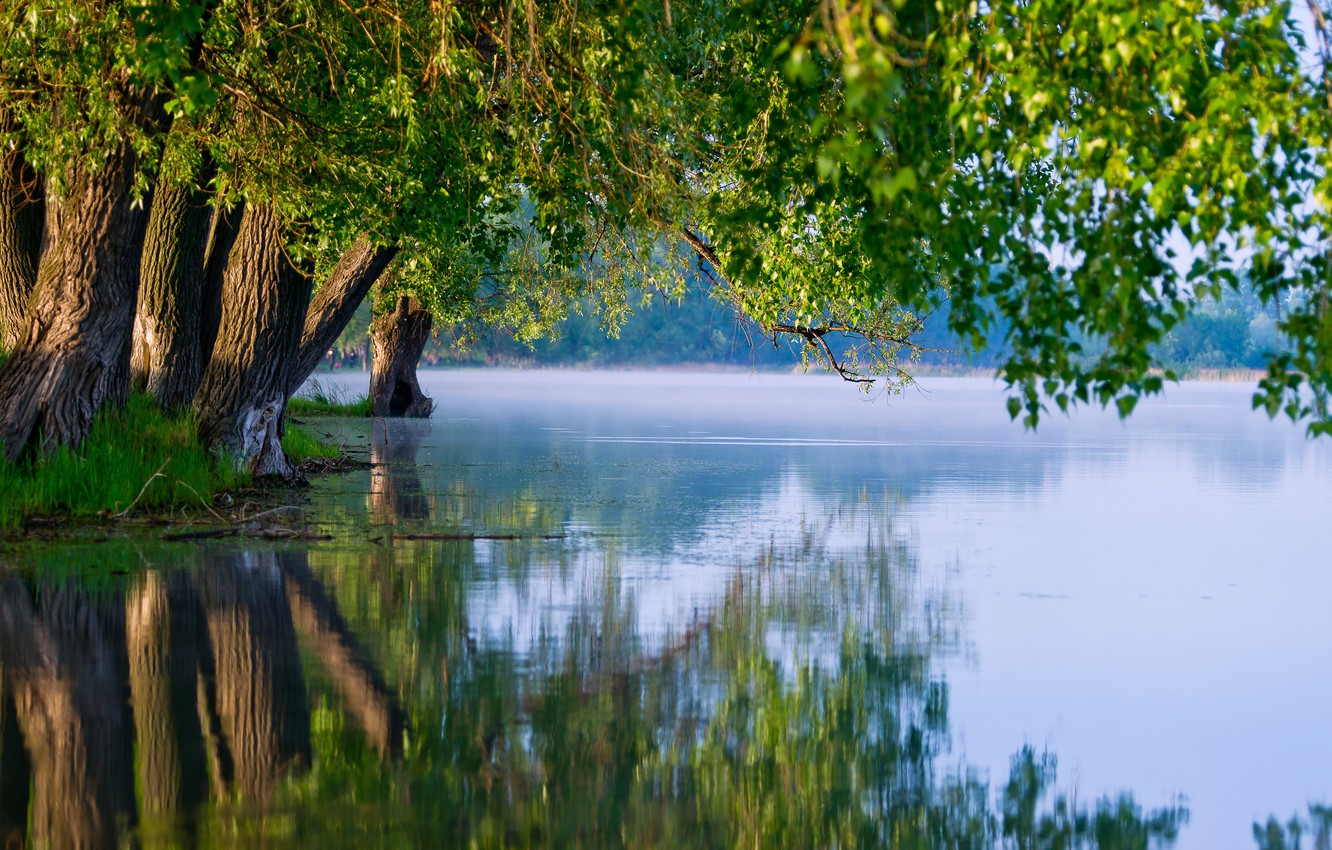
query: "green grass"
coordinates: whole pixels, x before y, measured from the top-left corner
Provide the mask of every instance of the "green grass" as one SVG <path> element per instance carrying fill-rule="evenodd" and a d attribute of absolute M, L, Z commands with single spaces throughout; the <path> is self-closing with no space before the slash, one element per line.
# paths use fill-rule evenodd
<path fill-rule="evenodd" d="M 134 394 L 124 409 L 99 413 L 87 439 L 76 449 L 60 447 L 40 459 L 11 464 L 0 458 L 0 530 L 17 528 L 27 516 L 89 517 L 122 512 L 134 504 L 135 510 L 164 511 L 192 506 L 197 509 L 220 493 L 248 485 L 251 476 L 216 458 L 197 440 L 195 422 L 190 414 L 164 415 L 150 395 Z M 282 446 L 294 464 L 310 457 L 337 458 L 339 447 L 322 442 L 297 426 L 287 427 Z"/>
<path fill-rule="evenodd" d="M 309 458 L 337 459 L 340 455 L 339 446 L 322 441 L 304 429 L 289 422 L 281 441 L 283 449 L 290 461 L 294 464 L 298 464 Z"/>
<path fill-rule="evenodd" d="M 313 379 L 303 394 L 290 399 L 287 406 L 288 415 L 314 417 L 320 416 L 356 418 L 369 418 L 372 414 L 371 401 L 368 395 L 354 396 L 335 388 L 325 386 Z"/>
<path fill-rule="evenodd" d="M 159 510 L 211 501 L 213 494 L 248 484 L 248 475 L 234 470 L 230 464 L 220 463 L 199 443 L 193 419 L 187 414 L 168 416 L 161 411 L 150 396 L 135 394 L 124 409 L 99 413 L 87 439 L 77 448 L 59 447 L 38 460 L 25 460 L 13 465 L 0 459 L 0 528 L 14 528 L 26 516 L 43 515 L 90 516 L 106 512 L 115 513 L 127 509 L 138 497 L 137 509 Z"/>

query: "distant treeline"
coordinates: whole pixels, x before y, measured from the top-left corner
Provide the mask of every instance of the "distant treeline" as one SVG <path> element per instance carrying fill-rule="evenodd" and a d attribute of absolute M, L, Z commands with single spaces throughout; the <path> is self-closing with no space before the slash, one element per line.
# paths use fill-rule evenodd
<path fill-rule="evenodd" d="M 617 368 L 681 365 L 708 365 L 765 369 L 786 369 L 800 362 L 799 352 L 784 338 L 775 344 L 752 322 L 738 317 L 728 306 L 691 285 L 682 301 L 655 294 L 630 316 L 615 336 L 609 336 L 600 316 L 588 310 L 573 312 L 560 324 L 554 338 L 538 340 L 530 347 L 502 330 L 484 331 L 472 345 L 461 349 L 446 335 L 425 350 L 425 362 L 440 365 L 517 365 L 607 367 Z"/>
<path fill-rule="evenodd" d="M 788 338 L 773 342 L 757 325 L 737 316 L 731 308 L 693 286 L 682 301 L 655 295 L 633 313 L 614 337 L 608 334 L 598 314 L 574 311 L 559 325 L 556 336 L 527 345 L 501 329 L 483 332 L 471 346 L 460 347 L 446 330 L 424 350 L 423 366 L 475 365 L 593 367 L 613 368 L 687 365 L 789 370 L 801 361 L 799 349 Z M 1168 335 L 1158 350 L 1163 364 L 1183 376 L 1214 369 L 1264 368 L 1264 353 L 1278 348 L 1277 311 L 1250 293 L 1227 292 L 1220 301 L 1208 301 Z M 921 366 L 950 369 L 991 369 L 1007 356 L 1006 327 L 992 327 L 985 348 L 976 352 L 949 332 L 943 310 L 926 320 L 924 331 L 913 339 L 925 349 L 916 361 Z M 369 314 L 355 318 L 337 346 L 345 365 L 360 366 Z M 1095 341 L 1084 341 L 1085 350 L 1094 353 L 1099 349 Z"/>
<path fill-rule="evenodd" d="M 1275 305 L 1263 305 L 1255 293 L 1227 291 L 1220 300 L 1206 300 L 1181 324 L 1171 330 L 1155 351 L 1162 365 L 1185 378 L 1204 370 L 1229 369 L 1263 369 L 1266 364 L 1265 353 L 1282 348 L 1277 329 L 1278 311 Z M 920 362 L 927 365 L 960 368 L 995 368 L 1008 356 L 1009 348 L 1005 342 L 1006 328 L 1001 324 L 992 328 L 982 351 L 971 350 L 948 331 L 946 319 L 940 317 L 926 323 L 926 329 L 914 340 L 924 347 L 957 350 L 946 354 L 927 352 L 920 355 Z M 1082 343 L 1089 357 L 1099 354 L 1103 346 L 1096 340 L 1084 339 Z"/>

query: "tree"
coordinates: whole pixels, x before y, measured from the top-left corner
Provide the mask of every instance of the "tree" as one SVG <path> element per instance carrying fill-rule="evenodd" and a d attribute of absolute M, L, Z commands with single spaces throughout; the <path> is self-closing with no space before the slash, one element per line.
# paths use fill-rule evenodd
<path fill-rule="evenodd" d="M 547 315 L 559 319 L 571 293 L 592 297 L 614 322 L 626 292 L 690 250 L 716 292 L 771 333 L 791 334 L 849 381 L 899 371 L 924 316 L 946 315 L 953 331 L 978 348 L 1001 330 L 1002 375 L 1016 391 L 1009 410 L 1034 426 L 1046 404 L 1114 403 L 1123 415 L 1165 382 L 1153 353 L 1167 332 L 1208 298 L 1251 277 L 1266 304 L 1289 293 L 1317 291 L 1319 263 L 1304 246 L 1309 234 L 1327 231 L 1303 200 L 1323 170 L 1307 140 L 1325 137 L 1321 84 L 1300 71 L 1301 34 L 1286 3 L 1186 3 L 1139 8 L 1113 0 L 1077 5 L 1043 0 L 985 8 L 950 2 L 904 7 L 875 2 L 772 3 L 632 6 L 638 26 L 621 33 L 590 14 L 570 23 L 557 8 L 514 9 L 511 30 L 529 38 L 502 38 L 510 72 L 499 77 L 499 102 L 515 116 L 514 145 L 542 152 L 541 163 L 514 163 L 527 202 L 504 264 L 483 269 L 467 321 L 512 323 L 520 337 Z M 1282 321 L 1283 331 L 1309 343 L 1304 355 L 1276 356 L 1265 398 L 1272 411 L 1310 375 L 1318 398 L 1319 298 Z M 847 360 L 826 342 L 836 334 L 863 340 Z M 1287 412 L 1324 422 L 1318 407 L 1293 406 Z"/>
<path fill-rule="evenodd" d="M 694 264 L 716 293 L 772 334 L 788 334 L 849 381 L 902 370 L 922 321 L 946 303 L 953 331 L 978 344 L 999 325 L 1011 350 L 1000 371 L 1016 392 L 1009 408 L 1034 425 L 1046 401 L 1115 403 L 1124 414 L 1168 377 L 1152 373 L 1154 346 L 1206 293 L 1233 286 L 1247 270 L 1268 302 L 1296 289 L 1313 294 L 1280 325 L 1296 344 L 1270 362 L 1267 404 L 1325 425 L 1324 262 L 1306 237 L 1326 232 L 1324 207 L 1303 200 L 1326 171 L 1308 140 L 1326 136 L 1319 81 L 1303 76 L 1289 5 L 1241 0 L 1127 6 L 1120 0 L 1074 4 L 1037 0 L 995 8 L 948 0 L 905 7 L 869 0 L 566 4 L 392 2 L 361 8 L 320 0 L 274 5 L 221 0 L 101 1 L 49 15 L 26 0 L 2 24 L 0 86 L 10 219 L 29 169 L 46 203 L 44 244 L 18 346 L 0 373 L 0 438 L 10 459 L 37 443 L 77 442 L 99 406 L 124 395 L 138 276 L 199 263 L 199 227 L 167 212 L 180 189 L 250 225 L 249 250 L 226 246 L 215 228 L 203 279 L 226 279 L 212 366 L 250 389 L 232 396 L 212 388 L 195 400 L 209 439 L 253 469 L 290 473 L 270 439 L 240 439 L 255 415 L 280 431 L 283 395 L 299 384 L 398 250 L 410 250 L 430 276 L 403 274 L 387 297 L 415 295 L 440 322 L 506 324 L 528 337 L 561 320 L 572 301 L 591 303 L 611 327 L 631 308 L 630 294 L 655 288 L 679 296 Z M 258 326 L 299 339 L 241 351 L 251 316 L 240 304 L 268 304 Z M 290 299 L 256 295 L 275 280 L 252 261 L 282 254 Z M 141 319 L 192 313 L 153 304 L 157 285 L 147 288 Z M 154 203 L 161 202 L 152 251 L 141 250 Z M 327 293 L 307 312 L 300 294 L 313 281 Z M 847 356 L 827 343 L 833 334 L 863 341 Z M 208 350 L 212 319 L 205 304 L 200 350 Z M 1309 405 L 1297 396 L 1305 374 L 1316 391 Z M 1186 270 L 1174 263 L 1177 244 L 1193 255 Z"/>
<path fill-rule="evenodd" d="M 217 331 L 212 328 L 205 346 L 205 316 L 220 316 L 220 277 L 206 275 L 208 254 L 214 233 L 214 218 L 207 191 L 199 187 L 160 181 L 155 189 L 140 266 L 140 279 L 131 356 L 131 379 L 136 387 L 148 391 L 167 410 L 187 409 L 197 392 Z"/>
<path fill-rule="evenodd" d="M 947 298 L 952 328 L 979 346 L 991 325 L 1003 322 L 1012 351 L 999 370 L 1017 393 L 1009 408 L 1034 425 L 1047 397 L 1062 408 L 1075 401 L 1113 402 L 1126 414 L 1140 395 L 1161 389 L 1150 350 L 1209 287 L 1233 285 L 1245 264 L 1280 287 L 1278 260 L 1296 238 L 1293 222 L 1310 159 L 1301 125 L 1310 115 L 1309 84 L 1300 74 L 1298 41 L 1286 4 L 1190 3 L 1131 9 L 1115 1 L 1074 4 L 1035 1 L 967 12 L 961 4 L 903 9 L 876 3 L 829 3 L 773 49 L 769 74 L 792 80 L 787 99 L 759 113 L 752 153 L 738 163 L 738 185 L 754 190 L 717 194 L 721 223 L 741 221 L 783 240 L 844 229 L 860 264 L 840 292 L 853 305 L 891 302 L 923 314 Z M 744 299 L 763 281 L 767 243 L 753 239 L 725 247 L 719 258 Z M 795 315 L 796 323 L 827 327 L 828 289 L 808 285 L 758 313 Z M 1198 255 L 1183 272 L 1171 260 L 1179 242 Z M 1089 357 L 1079 340 L 1103 340 L 1104 350 Z"/>
<path fill-rule="evenodd" d="M 396 300 L 395 307 L 376 316 L 371 326 L 372 351 L 370 393 L 373 415 L 380 416 L 427 418 L 434 408 L 433 401 L 422 392 L 416 374 L 416 366 L 431 333 L 432 319 L 416 298 L 402 294 Z"/>
<path fill-rule="evenodd" d="M 317 360 L 304 356 L 289 370 L 288 358 L 326 349 L 392 254 L 384 239 L 402 208 L 426 210 L 413 221 L 429 221 L 430 195 L 457 145 L 403 145 L 421 114 L 405 115 L 411 97 L 404 72 L 419 82 L 426 68 L 382 52 L 396 43 L 392 30 L 405 24 L 425 27 L 428 4 L 402 4 L 403 15 L 354 12 L 337 4 L 307 3 L 272 14 L 264 8 L 218 0 L 138 5 L 110 0 L 77 8 L 38 27 L 36 7 L 8 19 L 0 97 L 7 156 L 4 242 L 16 243 L 19 192 L 28 168 L 43 179 L 49 201 L 43 258 L 66 277 L 37 275 L 37 292 L 25 301 L 7 278 L 1 310 L 6 323 L 31 328 L 0 373 L 0 388 L 15 399 L 0 427 L 6 454 L 12 460 L 36 443 L 78 442 L 101 403 L 125 395 L 130 329 L 140 270 L 147 282 L 140 314 L 139 375 L 168 408 L 190 403 L 216 335 L 227 348 L 211 361 L 249 388 L 234 398 L 213 390 L 199 403 L 208 439 L 254 469 L 289 473 L 284 459 L 264 454 L 271 441 L 241 441 L 247 409 L 301 381 Z M 267 349 L 277 360 L 262 365 L 281 376 L 251 374 L 260 367 L 236 354 L 246 318 L 201 297 L 200 282 L 230 280 L 229 297 L 248 306 L 281 303 L 255 295 L 265 285 L 253 263 L 259 242 L 286 258 L 299 288 L 320 266 L 316 254 L 336 258 L 345 246 L 344 263 L 332 265 L 327 291 L 308 318 L 303 304 L 260 318 L 261 326 L 295 328 L 296 341 Z M 232 250 L 243 208 L 253 211 L 249 251 Z M 150 206 L 158 209 L 148 252 L 142 249 Z M 203 241 L 209 217 L 215 218 L 211 239 Z M 281 404 L 268 417 L 281 423 Z"/>

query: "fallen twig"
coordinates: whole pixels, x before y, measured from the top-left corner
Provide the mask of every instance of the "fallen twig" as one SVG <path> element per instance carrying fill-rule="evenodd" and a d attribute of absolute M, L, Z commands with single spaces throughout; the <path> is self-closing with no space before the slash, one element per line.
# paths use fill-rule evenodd
<path fill-rule="evenodd" d="M 171 459 L 169 456 L 161 465 L 158 469 L 145 483 L 135 498 L 125 510 L 113 515 L 116 518 L 122 518 L 132 510 L 145 493 L 151 483 L 159 477 L 165 477 L 162 472 Z"/>
<path fill-rule="evenodd" d="M 517 534 L 432 533 L 408 533 L 406 534 L 395 534 L 390 537 L 394 540 L 436 540 L 449 541 L 472 540 L 545 540 L 566 539 L 566 534 L 527 535 Z"/>
<path fill-rule="evenodd" d="M 282 505 L 259 513 L 249 517 L 242 516 L 238 521 L 253 522 L 263 517 L 274 514 L 296 513 L 302 516 L 307 513 L 306 509 L 299 506 L 291 505 Z"/>
<path fill-rule="evenodd" d="M 179 541 L 213 539 L 241 534 L 242 529 L 231 527 L 232 528 L 209 529 L 198 531 L 172 533 L 163 535 L 161 539 L 167 541 Z"/>
<path fill-rule="evenodd" d="M 202 506 L 217 519 L 221 522 L 226 523 L 230 521 L 219 514 L 209 505 L 207 500 L 194 488 L 186 482 L 178 479 L 177 483 L 189 490 L 198 498 Z"/>

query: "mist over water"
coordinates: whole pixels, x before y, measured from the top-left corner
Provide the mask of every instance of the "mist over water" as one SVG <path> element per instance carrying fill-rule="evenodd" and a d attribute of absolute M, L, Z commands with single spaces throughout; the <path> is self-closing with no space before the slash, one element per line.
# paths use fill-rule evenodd
<path fill-rule="evenodd" d="M 1332 453 L 1293 426 L 1250 412 L 1247 386 L 1187 384 L 1143 405 L 1128 424 L 1093 409 L 1051 418 L 1034 434 L 1007 420 L 1001 388 L 990 382 L 933 378 L 902 396 L 868 400 L 826 376 L 469 371 L 421 374 L 438 412 L 431 421 L 312 421 L 363 456 L 367 467 L 317 480 L 306 495 L 322 543 L 133 540 L 31 551 L 0 577 L 0 837 L 129 836 L 144 844 L 331 846 L 803 846 L 1014 847 L 1040 836 L 1067 846 L 1254 847 L 1252 824 L 1299 815 L 1332 797 L 1324 667 L 1332 642 L 1325 514 L 1332 503 Z M 56 752 L 73 752 L 92 766 L 80 776 L 61 770 Z"/>
<path fill-rule="evenodd" d="M 1001 387 L 987 381 L 932 378 L 901 396 L 866 400 L 849 387 L 823 376 L 512 372 L 425 373 L 441 409 L 432 429 L 444 429 L 469 458 L 422 452 L 421 463 L 440 466 L 508 460 L 530 488 L 558 496 L 569 526 L 622 538 L 620 580 L 635 593 L 639 626 L 646 632 L 679 625 L 691 610 L 720 592 L 728 564 L 743 563 L 745 549 L 797 538 L 830 512 L 836 515 L 824 544 L 853 547 L 878 533 L 910 545 L 921 583 L 948 600 L 959 640 L 936 656 L 949 682 L 953 755 L 1003 781 L 1012 752 L 1024 742 L 1058 755 L 1062 772 L 1086 798 L 1127 789 L 1149 807 L 1185 795 L 1191 815 L 1177 847 L 1247 846 L 1253 822 L 1306 813 L 1307 804 L 1332 799 L 1332 738 L 1322 732 L 1321 709 L 1332 695 L 1320 670 L 1332 647 L 1327 509 L 1332 505 L 1332 451 L 1293 425 L 1252 411 L 1248 384 L 1189 383 L 1170 387 L 1165 398 L 1146 400 L 1129 422 L 1093 409 L 1050 415 L 1034 434 L 1007 419 Z M 542 610 L 542 595 L 529 588 L 491 599 L 490 620 L 512 626 Z M 578 581 L 548 582 L 552 611 Z M 868 502 L 883 510 L 854 517 L 848 505 Z"/>

